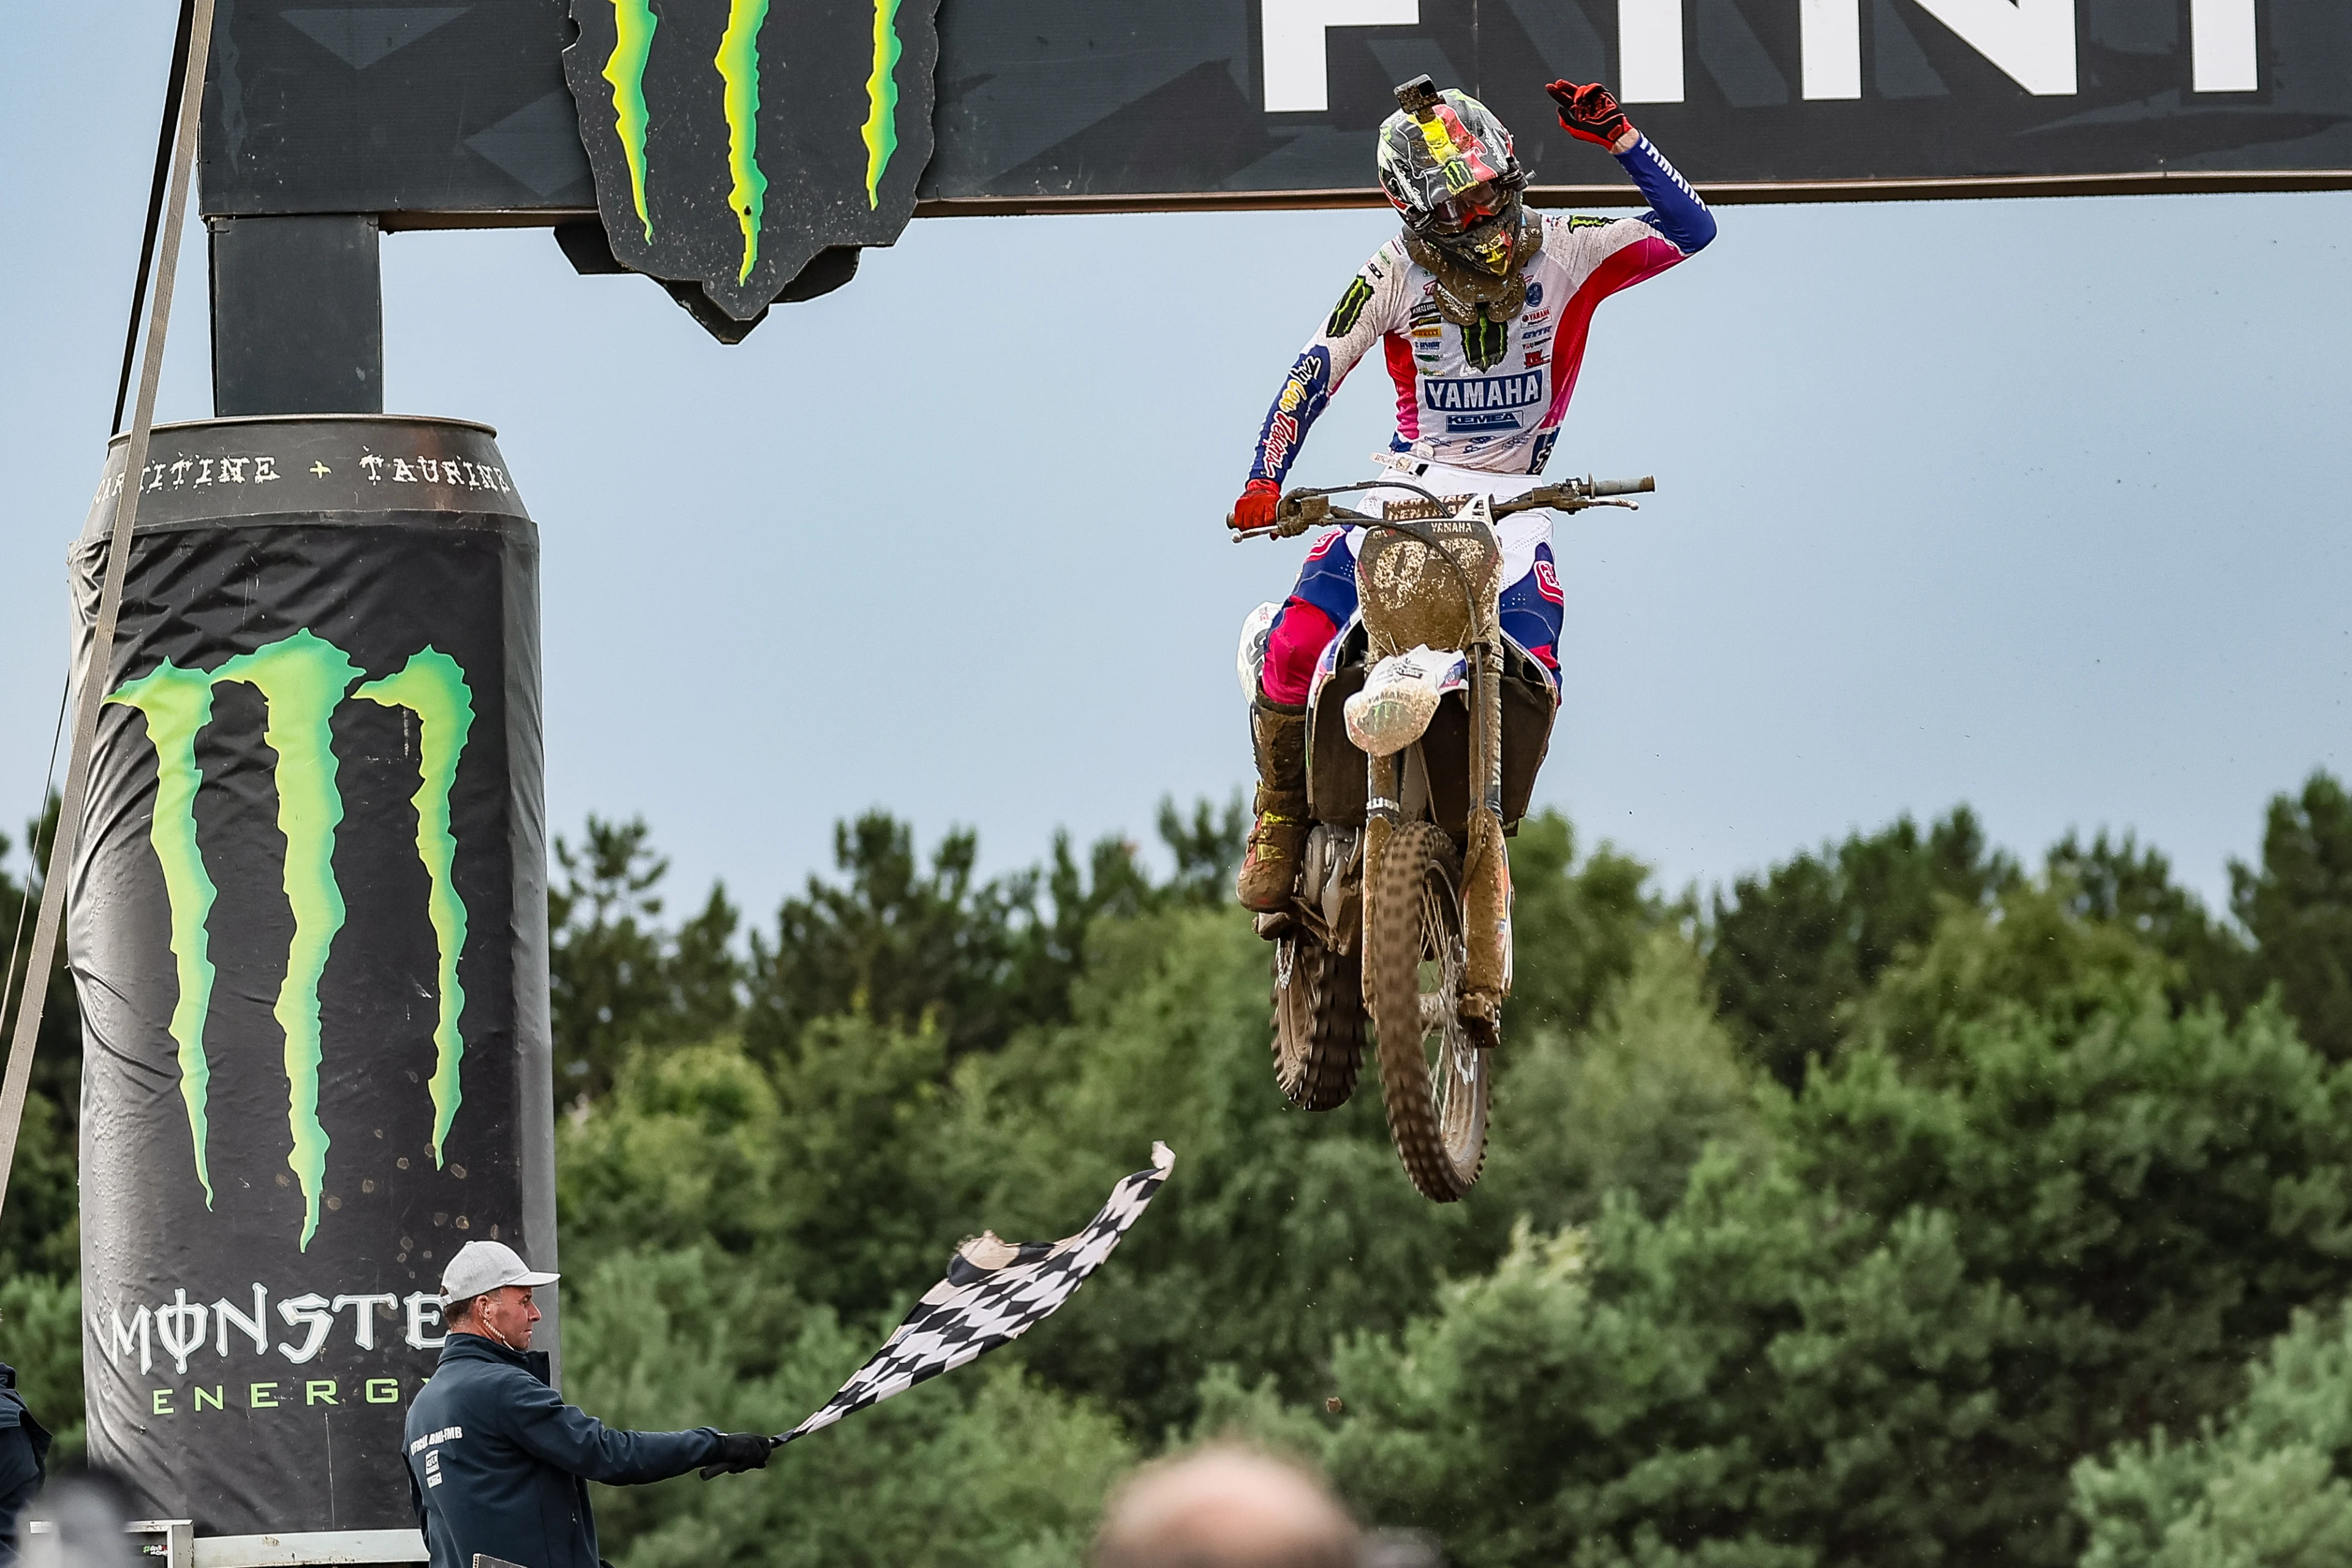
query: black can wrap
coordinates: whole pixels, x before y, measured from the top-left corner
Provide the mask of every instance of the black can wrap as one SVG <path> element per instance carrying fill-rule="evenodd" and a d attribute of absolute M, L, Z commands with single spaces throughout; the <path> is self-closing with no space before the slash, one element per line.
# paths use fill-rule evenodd
<path fill-rule="evenodd" d="M 402 1414 L 436 1360 L 440 1269 L 467 1239 L 504 1239 L 542 1268 L 555 1266 L 535 530 L 487 427 L 430 418 L 328 417 L 220 421 L 157 429 L 148 461 L 91 771 L 85 835 L 69 881 L 69 954 L 86 1018 L 80 1215 L 89 1458 L 128 1478 L 152 1517 L 193 1519 L 204 1536 L 413 1527 L 401 1449 Z M 71 564 L 79 636 L 89 638 L 124 455 L 119 441 Z"/>

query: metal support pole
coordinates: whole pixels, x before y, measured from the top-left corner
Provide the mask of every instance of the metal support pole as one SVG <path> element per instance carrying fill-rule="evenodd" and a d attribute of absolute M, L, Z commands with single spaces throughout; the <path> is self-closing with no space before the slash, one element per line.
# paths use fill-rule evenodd
<path fill-rule="evenodd" d="M 378 221 L 373 214 L 217 218 L 210 226 L 211 299 L 215 412 L 220 416 L 278 414 L 380 413 L 383 410 L 383 344 Z"/>

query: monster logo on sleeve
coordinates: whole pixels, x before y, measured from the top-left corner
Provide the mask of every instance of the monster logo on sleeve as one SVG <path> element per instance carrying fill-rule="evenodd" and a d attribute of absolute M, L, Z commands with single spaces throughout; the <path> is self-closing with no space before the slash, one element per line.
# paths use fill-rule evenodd
<path fill-rule="evenodd" d="M 616 259 L 634 270 L 698 289 L 733 322 L 754 323 L 823 250 L 892 244 L 912 215 L 917 181 L 930 158 L 937 0 L 571 0 L 580 36 L 563 57 L 607 236 Z"/>

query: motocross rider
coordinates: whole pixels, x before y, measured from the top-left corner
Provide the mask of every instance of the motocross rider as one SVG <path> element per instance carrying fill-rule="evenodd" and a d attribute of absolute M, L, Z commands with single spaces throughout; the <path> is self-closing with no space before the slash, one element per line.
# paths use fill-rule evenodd
<path fill-rule="evenodd" d="M 1351 279 L 1323 327 L 1297 359 L 1263 425 L 1248 480 L 1227 521 L 1236 531 L 1271 527 L 1284 480 L 1311 425 L 1357 361 L 1380 343 L 1398 396 L 1390 464 L 1405 479 L 1441 495 L 1516 496 L 1538 484 L 1574 389 L 1593 310 L 1604 297 L 1660 273 L 1704 247 L 1717 233 L 1708 209 L 1600 84 L 1549 83 L 1563 130 L 1610 150 L 1652 205 L 1637 216 L 1612 219 L 1526 213 L 1520 196 L 1528 179 L 1508 132 L 1478 100 L 1422 77 L 1396 89 L 1402 108 L 1378 132 L 1379 179 L 1404 226 Z M 1358 528 L 1339 528 L 1318 537 L 1270 631 L 1252 717 L 1258 780 L 1255 823 L 1236 886 L 1241 903 L 1260 913 L 1282 910 L 1290 898 L 1307 827 L 1305 757 L 1306 705 L 1311 676 L 1325 647 L 1356 612 Z M 1507 517 L 1496 529 L 1504 552 L 1502 628 L 1557 678 L 1562 599 L 1550 547 L 1551 514 L 1539 509 Z"/>

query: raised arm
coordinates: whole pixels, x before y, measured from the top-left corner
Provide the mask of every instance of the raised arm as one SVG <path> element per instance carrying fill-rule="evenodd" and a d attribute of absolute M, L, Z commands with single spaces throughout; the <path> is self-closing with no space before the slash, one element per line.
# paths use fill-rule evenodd
<path fill-rule="evenodd" d="M 1634 220 L 1648 225 L 1686 258 L 1705 247 L 1717 236 L 1717 222 L 1704 202 L 1660 152 L 1636 130 L 1604 86 L 1555 81 L 1546 89 L 1559 109 L 1561 127 L 1579 138 L 1607 148 L 1652 205 Z"/>

